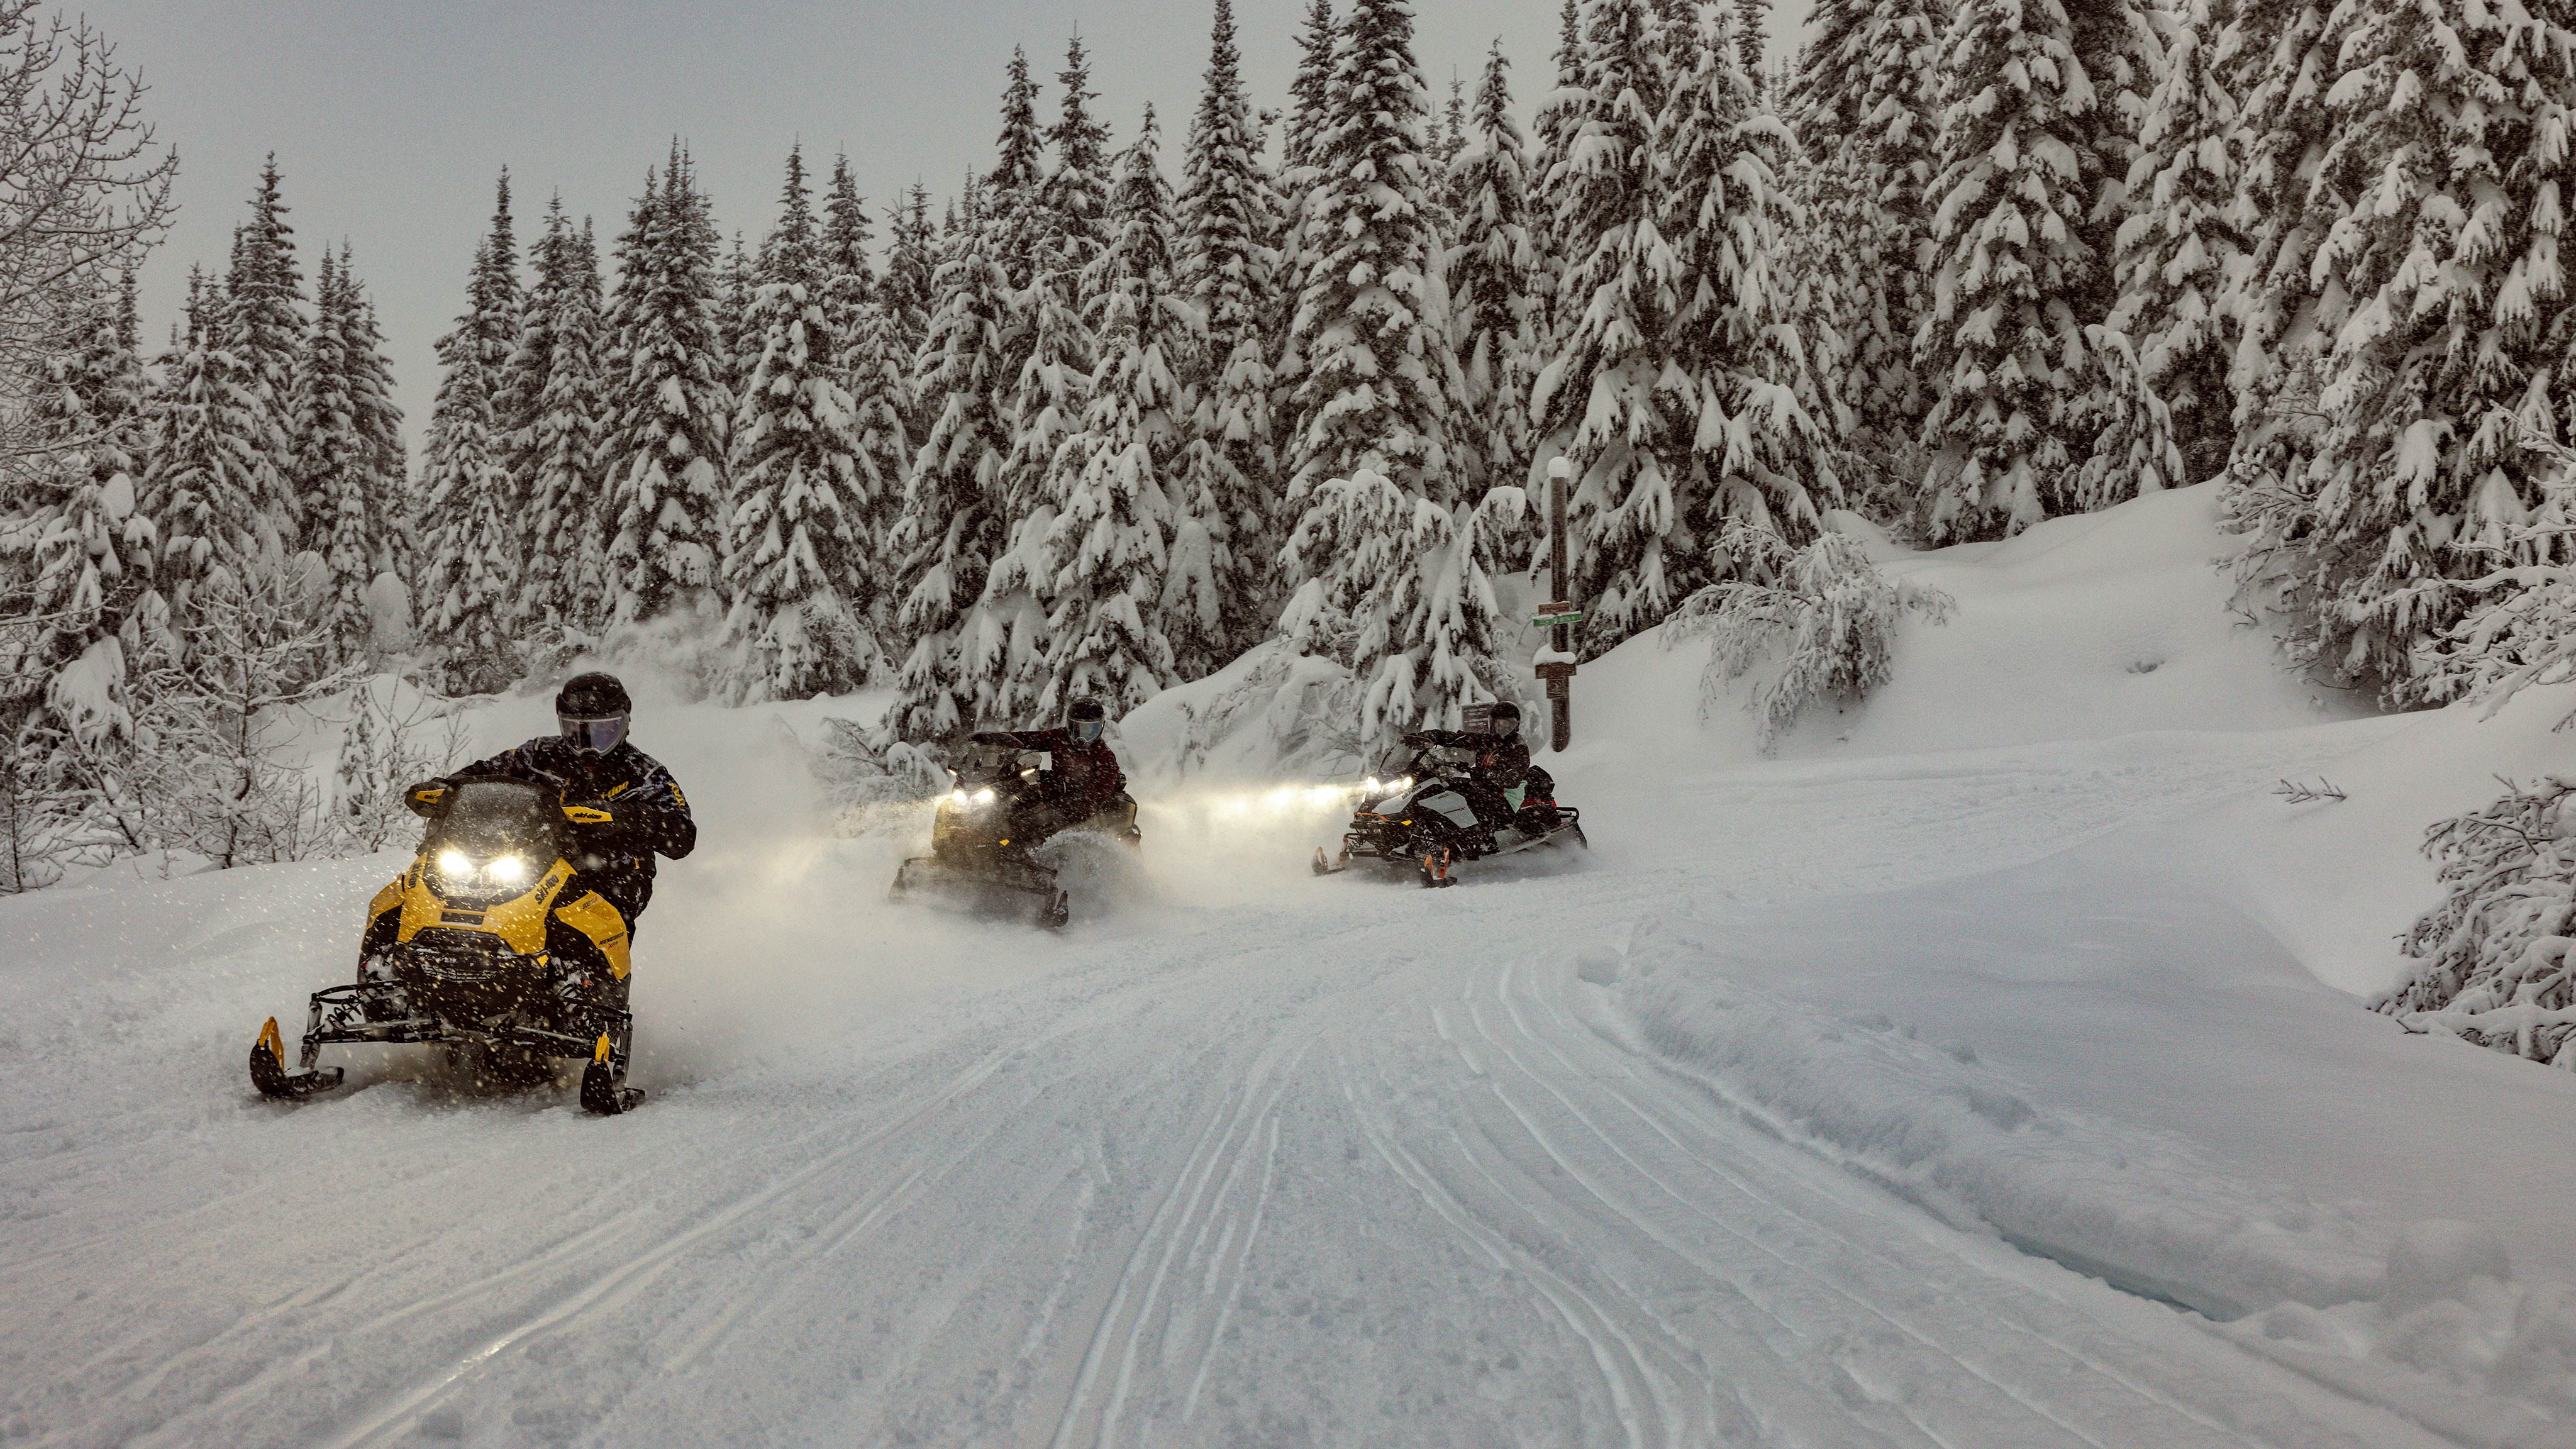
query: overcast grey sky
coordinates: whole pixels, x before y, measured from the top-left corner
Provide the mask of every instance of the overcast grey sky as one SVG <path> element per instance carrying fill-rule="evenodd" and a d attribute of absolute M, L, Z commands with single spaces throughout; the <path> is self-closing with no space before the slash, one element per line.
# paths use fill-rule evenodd
<path fill-rule="evenodd" d="M 1025 45 L 1048 88 L 1041 104 L 1051 116 L 1065 40 L 1079 28 L 1092 54 L 1101 110 L 1122 145 L 1149 100 L 1162 115 L 1171 175 L 1205 63 L 1210 0 L 733 0 L 80 0 L 152 86 L 148 112 L 182 153 L 180 221 L 144 277 L 147 337 L 156 349 L 177 309 L 190 261 L 220 266 L 265 152 L 277 152 L 307 279 L 321 243 L 349 239 L 382 318 L 415 448 L 435 389 L 431 342 L 451 324 L 500 167 L 511 169 L 523 244 L 551 193 L 596 219 L 604 246 L 674 134 L 689 144 L 724 228 L 758 238 L 774 218 L 784 153 L 800 137 L 818 168 L 844 148 L 873 210 L 918 175 L 942 198 L 991 157 L 1003 67 L 1013 44 Z M 1559 0 L 1416 0 L 1419 56 L 1438 89 L 1457 71 L 1472 84 L 1488 44 L 1503 39 L 1523 112 L 1550 75 Z M 1281 105 L 1293 65 L 1292 35 L 1305 0 L 1236 0 L 1248 81 L 1258 106 Z"/>

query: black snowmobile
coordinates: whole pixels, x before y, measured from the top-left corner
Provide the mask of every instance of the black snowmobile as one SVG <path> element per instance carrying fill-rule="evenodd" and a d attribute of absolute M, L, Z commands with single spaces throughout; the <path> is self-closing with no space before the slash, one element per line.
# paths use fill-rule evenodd
<path fill-rule="evenodd" d="M 613 823 L 608 809 L 558 804 L 552 791 L 517 780 L 470 777 L 415 787 L 405 803 L 429 822 L 411 868 L 375 896 L 361 944 L 357 981 L 312 994 L 297 1071 L 287 1070 L 277 1020 L 270 1017 L 249 1054 L 251 1081 L 264 1096 L 292 1100 L 341 1084 L 344 1068 L 317 1065 L 322 1048 L 334 1045 L 439 1044 L 485 1079 L 530 1086 L 551 1076 L 550 1058 L 587 1057 L 578 1097 L 586 1109 L 606 1116 L 632 1109 L 643 1093 L 625 1085 L 631 1041 L 629 932 L 617 907 L 584 886 L 577 863 L 584 855 L 570 827 Z"/>
<path fill-rule="evenodd" d="M 1072 899 L 1059 880 L 1059 870 L 1032 855 L 1032 843 L 1013 839 L 1023 809 L 1042 799 L 1042 777 L 1051 760 L 1046 752 L 1024 750 L 1009 744 L 970 741 L 961 748 L 950 768 L 955 788 L 940 801 L 933 821 L 932 854 L 908 859 L 899 868 L 890 892 L 897 901 L 922 891 L 933 891 L 957 901 L 984 908 L 1030 896 L 1039 902 L 1035 922 L 1053 930 L 1069 922 Z M 1108 809 L 1064 828 L 1056 837 L 1087 832 L 1121 841 L 1132 848 L 1142 846 L 1135 801 L 1122 791 Z"/>
<path fill-rule="evenodd" d="M 1504 793 L 1513 813 L 1508 822 L 1490 829 L 1477 818 L 1463 789 L 1478 759 L 1475 748 L 1429 743 L 1417 743 L 1394 783 L 1363 798 L 1335 856 L 1318 847 L 1311 866 L 1317 876 L 1343 873 L 1355 859 L 1376 860 L 1391 868 L 1413 867 L 1426 888 L 1455 885 L 1454 867 L 1462 860 L 1489 859 L 1568 843 L 1589 848 L 1577 808 L 1556 803 L 1552 776 L 1532 764 L 1522 785 Z"/>

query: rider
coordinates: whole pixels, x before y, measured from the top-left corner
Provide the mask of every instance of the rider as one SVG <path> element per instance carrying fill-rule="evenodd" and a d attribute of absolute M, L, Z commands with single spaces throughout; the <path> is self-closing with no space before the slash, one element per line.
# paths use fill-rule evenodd
<path fill-rule="evenodd" d="M 1103 738 L 1108 721 L 1105 707 L 1096 699 L 1080 697 L 1067 706 L 1064 726 L 1046 730 L 981 732 L 971 737 L 974 742 L 1050 753 L 1050 768 L 1039 778 L 1037 794 L 1011 823 L 1014 836 L 1023 846 L 1035 846 L 1053 834 L 1107 810 L 1123 798 L 1125 781 L 1116 757 Z"/>
<path fill-rule="evenodd" d="M 1520 709 L 1506 700 L 1492 705 L 1486 732 L 1438 730 L 1417 731 L 1404 736 L 1407 743 L 1469 748 L 1479 753 L 1461 791 L 1488 834 L 1512 820 L 1514 813 L 1506 792 L 1529 783 L 1533 770 L 1530 751 L 1520 736 Z"/>
<path fill-rule="evenodd" d="M 667 769 L 634 746 L 628 736 L 632 705 L 625 689 L 612 674 L 589 671 L 566 682 L 556 696 L 557 735 L 539 736 L 458 773 L 462 776 L 500 777 L 556 787 L 565 805 L 584 804 L 610 812 L 612 824 L 574 826 L 582 882 L 618 908 L 631 935 L 653 892 L 656 854 L 676 860 L 689 855 L 696 842 L 696 829 L 689 805 Z"/>

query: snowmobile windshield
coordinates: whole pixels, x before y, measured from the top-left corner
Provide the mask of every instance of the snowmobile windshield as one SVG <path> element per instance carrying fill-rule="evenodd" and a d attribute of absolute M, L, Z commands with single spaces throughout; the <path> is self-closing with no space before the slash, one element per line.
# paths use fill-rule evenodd
<path fill-rule="evenodd" d="M 468 780 L 456 784 L 454 797 L 444 815 L 432 825 L 428 845 L 436 851 L 458 851 L 478 864 L 502 857 L 544 855 L 551 860 L 554 846 L 553 812 L 547 794 L 535 786 L 508 780 Z"/>
<path fill-rule="evenodd" d="M 961 784 L 995 784 L 1018 779 L 1032 754 L 1013 745 L 977 743 L 967 746 L 956 757 L 953 768 Z"/>

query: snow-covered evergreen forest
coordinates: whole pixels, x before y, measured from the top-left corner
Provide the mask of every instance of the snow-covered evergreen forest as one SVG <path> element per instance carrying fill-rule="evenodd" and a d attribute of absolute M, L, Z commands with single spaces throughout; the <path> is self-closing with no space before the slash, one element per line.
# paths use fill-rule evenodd
<path fill-rule="evenodd" d="M 0 505 L 0 885 L 40 886 L 70 861 L 175 848 L 220 864 L 362 845 L 436 701 L 504 690 L 631 637 L 689 638 L 703 687 L 736 702 L 891 688 L 878 751 L 1045 719 L 1079 695 L 1125 710 L 1254 655 L 1366 751 L 1488 698 L 1538 696 L 1507 653 L 1496 580 L 1534 567 L 1551 460 L 1569 461 L 1572 574 L 1586 660 L 1675 617 L 1695 627 L 1823 576 L 1876 598 L 1831 541 L 1854 516 L 1922 546 L 2010 537 L 2044 520 L 2217 479 L 2236 531 L 2241 608 L 2279 632 L 2291 667 L 2401 708 L 2512 688 L 2565 669 L 2563 452 L 2575 317 L 2558 248 L 2576 78 L 2576 21 L 2516 6 L 1823 0 L 1787 68 L 1761 70 L 1761 0 L 1565 0 L 1553 55 L 1466 57 L 1445 97 L 1427 81 L 1407 0 L 1311 0 L 1287 95 L 1249 93 L 1229 0 L 1215 0 L 1200 101 L 1182 118 L 1096 94 L 1086 50 L 1000 56 L 995 149 L 955 193 L 861 197 L 847 157 L 787 151 L 775 198 L 709 196 L 683 139 L 646 142 L 626 214 L 577 218 L 504 172 L 462 283 L 428 418 L 401 418 L 358 255 L 296 235 L 290 181 L 273 162 L 253 183 L 227 258 L 192 260 L 184 317 L 147 330 L 134 298 L 167 212 L 171 166 L 107 40 L 12 0 L 0 120 L 37 150 L 0 240 L 0 349 L 9 490 Z M 283 707 L 328 700 L 361 723 L 328 791 L 276 763 Z M 1816 679 L 1884 677 L 1885 663 L 1816 660 Z"/>

